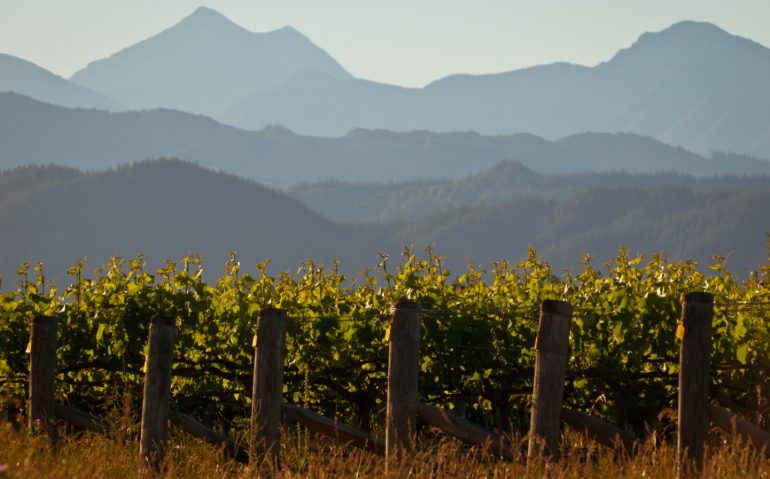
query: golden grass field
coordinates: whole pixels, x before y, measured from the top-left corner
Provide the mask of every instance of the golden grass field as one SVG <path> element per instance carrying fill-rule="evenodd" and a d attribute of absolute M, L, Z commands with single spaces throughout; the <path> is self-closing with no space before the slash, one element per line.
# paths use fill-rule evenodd
<path fill-rule="evenodd" d="M 649 442 L 633 455 L 620 454 L 593 444 L 582 436 L 568 433 L 564 434 L 561 460 L 553 465 L 543 460 L 532 461 L 528 466 L 522 461 L 504 461 L 491 456 L 480 447 L 469 447 L 451 439 L 438 436 L 423 441 L 414 460 L 386 472 L 384 458 L 299 431 L 282 435 L 281 470 L 273 470 L 267 461 L 247 466 L 224 459 L 217 449 L 172 430 L 168 443 L 167 458 L 164 469 L 157 477 L 170 478 L 243 478 L 266 477 L 297 478 L 368 478 L 391 477 L 429 478 L 438 477 L 463 478 L 564 478 L 577 479 L 600 478 L 671 478 L 677 476 L 677 457 L 675 444 L 665 443 L 657 446 Z M 34 437 L 23 431 L 16 431 L 8 425 L 2 425 L 0 436 L 0 464 L 7 466 L 0 478 L 39 478 L 62 479 L 89 478 L 122 479 L 142 476 L 142 465 L 138 456 L 138 443 L 134 440 L 112 439 L 93 434 L 62 434 L 53 449 L 45 437 Z M 739 442 L 723 436 L 714 436 L 708 449 L 702 478 L 742 479 L 770 477 L 770 459 Z"/>

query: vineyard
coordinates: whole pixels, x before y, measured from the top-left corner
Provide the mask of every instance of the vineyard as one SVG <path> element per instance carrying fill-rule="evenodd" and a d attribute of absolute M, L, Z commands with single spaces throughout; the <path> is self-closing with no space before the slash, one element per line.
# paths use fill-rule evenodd
<path fill-rule="evenodd" d="M 202 264 L 194 255 L 154 271 L 145 271 L 144 258 L 114 259 L 90 276 L 82 262 L 69 269 L 70 283 L 59 290 L 47 282 L 42 265 L 21 265 L 15 287 L 0 295 L 0 377 L 5 414 L 12 421 L 26 406 L 30 318 L 39 315 L 59 317 L 56 400 L 103 417 L 135 418 L 141 406 L 149 317 L 160 314 L 174 318 L 178 326 L 171 391 L 173 405 L 226 432 L 249 423 L 256 314 L 265 307 L 280 308 L 288 314 L 284 387 L 285 400 L 382 436 L 390 327 L 393 304 L 404 299 L 421 303 L 419 401 L 454 410 L 489 429 L 522 436 L 528 430 L 539 308 L 544 299 L 566 300 L 573 306 L 564 405 L 601 417 L 640 437 L 670 435 L 677 398 L 678 354 L 682 294 L 692 291 L 706 291 L 715 295 L 710 397 L 763 427 L 770 418 L 770 261 L 749 277 L 738 281 L 727 269 L 725 258 L 716 258 L 705 275 L 691 262 L 672 263 L 660 256 L 630 257 L 623 249 L 615 259 L 598 267 L 587 257 L 580 273 L 555 272 L 533 252 L 519 265 L 499 261 L 486 270 L 470 264 L 462 273 L 446 271 L 442 258 L 429 251 L 422 258 L 407 249 L 399 261 L 383 255 L 378 266 L 356 278 L 345 277 L 336 266 L 327 268 L 306 260 L 295 274 L 269 275 L 266 261 L 253 272 L 243 272 L 234 253 L 216 283 L 205 283 Z"/>

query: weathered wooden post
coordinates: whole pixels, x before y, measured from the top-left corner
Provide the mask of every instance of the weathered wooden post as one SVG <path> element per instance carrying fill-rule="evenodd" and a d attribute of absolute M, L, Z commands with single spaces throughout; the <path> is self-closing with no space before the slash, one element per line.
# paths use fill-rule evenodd
<path fill-rule="evenodd" d="M 30 431 L 45 431 L 51 440 L 55 440 L 55 430 L 52 422 L 55 416 L 55 403 L 54 399 L 57 338 L 57 318 L 48 316 L 36 316 L 31 320 L 30 337 L 29 409 L 28 418 Z"/>
<path fill-rule="evenodd" d="M 420 320 L 421 308 L 419 303 L 411 301 L 400 301 L 395 304 L 390 325 L 386 418 L 386 465 L 392 461 L 400 461 L 413 456 L 415 449 L 418 389 L 420 330 Z"/>
<path fill-rule="evenodd" d="M 252 394 L 251 437 L 251 458 L 257 462 L 266 455 L 270 456 L 274 467 L 279 467 L 280 433 L 280 425 L 282 410 L 283 369 L 287 320 L 286 313 L 280 309 L 269 308 L 261 310 L 257 322 L 256 345 Z"/>
<path fill-rule="evenodd" d="M 140 446 L 140 456 L 145 465 L 156 471 L 161 469 L 164 458 L 164 454 L 170 403 L 170 390 L 172 367 L 176 330 L 176 323 L 174 318 L 156 315 L 151 318 L 150 323 L 147 356 L 145 366 L 145 379 L 142 414 Z"/>
<path fill-rule="evenodd" d="M 709 393 L 712 322 L 714 307 L 712 293 L 692 292 L 682 296 L 682 318 L 676 335 L 681 338 L 679 375 L 678 416 L 678 451 L 680 463 L 679 476 L 686 477 L 699 474 L 702 469 L 704 456 L 704 444 L 709 428 Z"/>
<path fill-rule="evenodd" d="M 528 459 L 536 458 L 543 452 L 555 460 L 559 458 L 560 422 L 562 406 L 565 372 L 567 363 L 572 306 L 568 302 L 553 300 L 542 301 L 539 328 L 535 345 L 536 357 L 533 390 L 533 398 L 528 449 Z"/>

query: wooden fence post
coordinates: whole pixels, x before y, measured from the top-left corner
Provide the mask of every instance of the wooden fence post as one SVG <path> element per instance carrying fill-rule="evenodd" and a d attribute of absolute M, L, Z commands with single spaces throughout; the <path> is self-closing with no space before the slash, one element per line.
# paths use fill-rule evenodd
<path fill-rule="evenodd" d="M 536 359 L 533 388 L 533 399 L 529 437 L 528 458 L 534 458 L 544 453 L 554 460 L 559 458 L 560 423 L 562 406 L 565 372 L 566 368 L 572 307 L 568 302 L 553 300 L 542 301 L 539 328 L 535 345 Z"/>
<path fill-rule="evenodd" d="M 269 308 L 261 310 L 257 322 L 256 345 L 252 394 L 252 401 L 250 457 L 257 461 L 269 454 L 274 467 L 279 467 L 280 433 L 280 425 L 282 413 L 283 372 L 287 318 L 286 313 L 280 309 Z"/>
<path fill-rule="evenodd" d="M 140 447 L 140 456 L 144 464 L 151 467 L 154 471 L 159 471 L 163 463 L 169 413 L 170 399 L 170 387 L 172 370 L 173 354 L 176 332 L 175 318 L 156 315 L 151 318 L 150 323 L 147 356 L 145 366 L 145 378 L 142 413 Z"/>
<path fill-rule="evenodd" d="M 46 432 L 51 440 L 55 439 L 55 431 L 52 422 L 55 416 L 55 403 L 54 399 L 57 338 L 57 318 L 48 316 L 36 316 L 31 320 L 30 339 L 29 413 L 28 411 L 29 431 L 41 430 Z"/>
<path fill-rule="evenodd" d="M 395 304 L 390 325 L 386 418 L 386 464 L 393 460 L 400 461 L 414 455 L 417 414 L 420 331 L 420 304 L 412 301 L 401 301 Z"/>
<path fill-rule="evenodd" d="M 677 335 L 681 338 L 679 375 L 678 418 L 678 451 L 680 463 L 680 477 L 686 477 L 702 471 L 704 444 L 709 428 L 709 392 L 712 321 L 714 309 L 712 293 L 692 292 L 682 296 L 682 317 Z"/>

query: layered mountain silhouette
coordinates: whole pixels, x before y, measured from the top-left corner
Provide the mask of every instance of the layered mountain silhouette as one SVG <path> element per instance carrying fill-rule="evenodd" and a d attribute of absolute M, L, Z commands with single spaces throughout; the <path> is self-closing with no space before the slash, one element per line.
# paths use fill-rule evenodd
<path fill-rule="evenodd" d="M 210 8 L 200 8 L 181 22 L 154 36 L 85 67 L 73 76 L 70 83 L 58 78 L 59 88 L 74 92 L 72 82 L 102 94 L 105 98 L 76 101 L 64 94 L 54 94 L 47 88 L 32 88 L 32 80 L 10 82 L 8 58 L 0 62 L 1 88 L 60 105 L 116 109 L 114 101 L 130 109 L 169 108 L 210 116 L 219 121 L 253 131 L 277 123 L 304 135 L 336 137 L 357 129 L 405 131 L 424 130 L 439 132 L 473 131 L 487 135 L 529 133 L 552 140 L 588 131 L 636 133 L 707 156 L 713 151 L 727 151 L 770 159 L 770 49 L 752 41 L 729 34 L 713 24 L 688 21 L 678 23 L 660 32 L 643 34 L 635 43 L 605 62 L 592 67 L 559 63 L 488 75 L 452 75 L 420 88 L 405 88 L 354 78 L 328 54 L 290 26 L 268 33 L 249 32 Z"/>
<path fill-rule="evenodd" d="M 568 64 L 552 64 L 492 75 L 455 75 L 437 81 L 421 89 L 407 89 L 355 79 L 340 79 L 314 72 L 303 72 L 282 85 L 260 93 L 228 112 L 222 120 L 247 128 L 257 128 L 269 123 L 279 122 L 301 133 L 330 136 L 343 134 L 355 127 L 401 131 L 424 129 L 435 131 L 475 131 L 487 134 L 526 132 L 550 138 L 588 131 L 633 132 L 706 154 L 713 150 L 726 150 L 770 158 L 770 50 L 752 41 L 731 35 L 709 23 L 681 22 L 661 32 L 644 34 L 636 43 L 607 62 L 591 67 Z"/>
<path fill-rule="evenodd" d="M 378 181 L 441 178 L 459 179 L 469 174 L 481 172 L 503 160 L 516 160 L 537 172 L 552 173 L 622 170 L 633 172 L 679 171 L 699 176 L 719 174 L 770 174 L 770 162 L 737 156 L 706 158 L 680 148 L 673 148 L 650 138 L 629 134 L 583 134 L 550 141 L 531 135 L 484 136 L 474 133 L 389 132 L 357 129 L 339 138 L 321 138 L 298 135 L 277 126 L 252 133 L 220 124 L 206 117 L 168 110 L 114 113 L 58 107 L 15 94 L 0 94 L 0 169 L 36 163 L 52 163 L 84 169 L 100 169 L 150 158 L 172 156 L 196 162 L 205 167 L 237 174 L 273 187 L 329 179 L 356 181 Z"/>
<path fill-rule="evenodd" d="M 406 245 L 434 244 L 454 271 L 461 271 L 466 258 L 484 263 L 504 258 L 521 259 L 532 244 L 558 268 L 577 268 L 585 251 L 601 259 L 613 256 L 621 244 L 636 252 L 666 251 L 672 258 L 708 261 L 712 254 L 730 255 L 730 266 L 742 275 L 765 261 L 770 207 L 770 64 L 770 49 L 706 23 L 682 22 L 660 32 L 648 33 L 606 62 L 592 67 L 560 63 L 489 75 L 453 75 L 420 88 L 404 88 L 354 78 L 328 54 L 290 26 L 268 33 L 248 32 L 213 10 L 201 8 L 172 28 L 84 68 L 68 80 L 18 58 L 0 54 L 0 275 L 7 286 L 20 262 L 42 260 L 53 277 L 85 255 L 92 267 L 113 255 L 146 254 L 152 266 L 196 252 L 215 270 L 233 249 L 247 266 L 270 256 L 276 270 L 292 270 L 303 258 L 340 259 L 346 272 L 375 264 L 378 250 L 396 253 Z"/>
<path fill-rule="evenodd" d="M 336 78 L 345 79 L 351 77 L 334 59 L 293 28 L 287 27 L 268 33 L 254 33 L 241 28 L 214 10 L 202 7 L 179 23 L 152 37 L 116 53 L 108 58 L 93 62 L 72 76 L 72 82 L 100 91 L 133 109 L 139 109 L 163 107 L 215 116 L 257 92 L 281 84 L 296 73 L 307 70 L 322 72 Z"/>
<path fill-rule="evenodd" d="M 73 83 L 50 72 L 30 62 L 10 55 L 0 53 L 0 92 L 14 92 L 58 105 L 71 107 L 90 108 L 106 110 L 120 110 L 124 108 L 116 102 L 90 89 Z"/>

